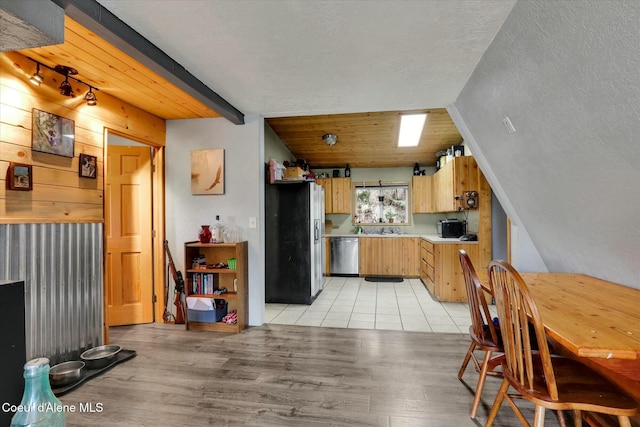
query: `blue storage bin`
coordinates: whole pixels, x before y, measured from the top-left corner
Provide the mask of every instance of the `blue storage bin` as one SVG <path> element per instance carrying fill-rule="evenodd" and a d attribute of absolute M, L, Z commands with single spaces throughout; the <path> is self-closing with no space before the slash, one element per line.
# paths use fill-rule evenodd
<path fill-rule="evenodd" d="M 198 310 L 188 309 L 188 320 L 191 322 L 202 322 L 211 323 L 220 322 L 227 313 L 228 303 L 223 300 L 215 300 L 215 310 Z"/>

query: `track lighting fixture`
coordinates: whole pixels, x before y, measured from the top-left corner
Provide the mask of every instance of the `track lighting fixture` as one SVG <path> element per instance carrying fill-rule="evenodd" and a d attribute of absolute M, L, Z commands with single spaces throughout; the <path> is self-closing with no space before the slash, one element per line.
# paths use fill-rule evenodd
<path fill-rule="evenodd" d="M 65 76 L 65 80 L 59 86 L 61 96 L 74 97 L 75 95 L 73 88 L 69 80 L 70 79 L 88 87 L 89 91 L 85 94 L 84 99 L 90 107 L 97 105 L 97 99 L 94 90 L 99 90 L 99 89 L 71 76 L 77 75 L 78 71 L 71 67 L 63 65 L 57 65 L 52 68 L 29 57 L 26 58 L 36 63 L 37 67 L 36 71 L 30 78 L 31 83 L 38 86 L 44 81 L 44 77 L 40 72 L 40 68 L 41 66 L 64 76 Z"/>

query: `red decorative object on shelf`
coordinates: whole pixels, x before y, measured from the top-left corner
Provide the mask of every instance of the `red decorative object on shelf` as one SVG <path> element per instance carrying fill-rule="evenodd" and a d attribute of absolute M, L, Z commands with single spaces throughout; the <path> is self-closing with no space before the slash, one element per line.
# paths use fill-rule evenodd
<path fill-rule="evenodd" d="M 198 236 L 201 243 L 210 243 L 212 235 L 212 233 L 209 225 L 202 225 Z"/>

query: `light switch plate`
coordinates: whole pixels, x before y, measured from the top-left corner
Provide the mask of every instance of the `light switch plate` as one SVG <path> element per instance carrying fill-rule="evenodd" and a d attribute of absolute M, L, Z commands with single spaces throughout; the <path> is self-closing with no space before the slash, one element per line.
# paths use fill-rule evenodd
<path fill-rule="evenodd" d="M 249 228 L 257 228 L 257 218 L 255 217 L 249 217 Z"/>
<path fill-rule="evenodd" d="M 512 134 L 516 132 L 516 128 L 515 127 L 508 116 L 505 116 L 503 120 L 503 122 L 508 131 L 509 134 Z"/>

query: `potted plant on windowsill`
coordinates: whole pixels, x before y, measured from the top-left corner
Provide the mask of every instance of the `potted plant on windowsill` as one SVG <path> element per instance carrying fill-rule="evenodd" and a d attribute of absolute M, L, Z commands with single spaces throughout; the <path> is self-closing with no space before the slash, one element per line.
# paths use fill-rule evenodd
<path fill-rule="evenodd" d="M 387 213 L 386 211 L 385 217 L 387 218 L 389 223 L 393 223 L 394 221 L 395 216 L 397 216 L 397 214 L 395 212 L 389 211 Z"/>

